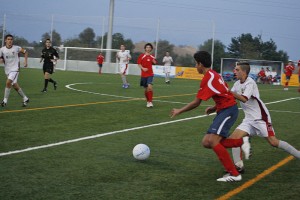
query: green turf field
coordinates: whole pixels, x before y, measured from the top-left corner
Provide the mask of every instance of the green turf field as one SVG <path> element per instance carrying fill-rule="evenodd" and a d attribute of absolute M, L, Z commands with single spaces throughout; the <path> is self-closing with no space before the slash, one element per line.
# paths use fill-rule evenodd
<path fill-rule="evenodd" d="M 214 116 L 203 116 L 206 105 L 213 105 L 212 101 L 205 102 L 198 108 L 173 119 L 169 118 L 170 109 L 180 107 L 193 100 L 199 87 L 199 81 L 177 79 L 166 85 L 163 78 L 154 78 L 154 109 L 146 108 L 143 89 L 139 87 L 139 76 L 128 76 L 131 87 L 127 89 L 122 89 L 120 75 L 77 72 L 58 71 L 52 76 L 58 83 L 58 90 L 54 91 L 50 82 L 47 93 L 40 92 L 43 88 L 43 77 L 42 70 L 32 69 L 23 69 L 19 78 L 19 83 L 31 101 L 26 109 L 21 107 L 21 99 L 16 92 L 12 90 L 7 107 L 0 109 L 0 199 L 63 199 L 156 199 L 184 200 L 189 199 L 216 199 L 240 187 L 239 192 L 232 193 L 231 199 L 261 199 L 265 200 L 300 199 L 300 161 L 295 159 L 285 162 L 273 171 L 268 169 L 290 156 L 284 151 L 270 147 L 263 138 L 252 138 L 253 155 L 250 160 L 245 161 L 246 171 L 241 182 L 231 183 L 220 183 L 215 180 L 223 175 L 223 170 L 214 152 L 201 146 L 201 140 Z M 284 92 L 281 86 L 259 85 L 261 97 L 269 108 L 277 137 L 288 142 L 300 149 L 300 97 L 296 87 Z M 133 159 L 132 150 L 137 143 L 145 143 L 151 148 L 151 157 L 143 162 Z M 5 79 L 3 68 L 0 68 L 0 97 L 3 98 Z M 239 118 L 234 128 L 241 122 L 244 113 L 240 112 Z M 271 174 L 265 176 L 261 175 L 265 170 Z"/>

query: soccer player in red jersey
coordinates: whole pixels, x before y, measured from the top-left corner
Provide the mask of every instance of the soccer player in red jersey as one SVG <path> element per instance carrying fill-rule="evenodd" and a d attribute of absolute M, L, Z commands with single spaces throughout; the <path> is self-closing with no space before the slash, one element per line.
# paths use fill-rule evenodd
<path fill-rule="evenodd" d="M 198 73 L 203 74 L 204 76 L 200 84 L 200 88 L 194 100 L 180 109 L 173 109 L 170 115 L 172 118 L 184 112 L 189 111 L 199 106 L 203 100 L 205 101 L 211 98 L 215 101 L 215 106 L 209 107 L 205 109 L 206 115 L 217 111 L 217 114 L 202 141 L 202 145 L 206 148 L 213 149 L 219 159 L 224 167 L 230 174 L 220 178 L 216 181 L 229 182 L 234 181 L 238 181 L 242 180 L 242 177 L 237 170 L 234 165 L 229 154 L 224 146 L 220 142 L 225 138 L 229 136 L 229 131 L 235 122 L 238 116 L 238 109 L 237 104 L 233 95 L 230 91 L 227 85 L 222 78 L 218 73 L 211 69 L 211 56 L 208 52 L 204 51 L 199 51 L 194 54 L 194 58 L 196 62 L 196 66 Z M 241 146 L 243 143 L 243 138 L 235 140 L 237 146 Z"/>
<path fill-rule="evenodd" d="M 152 108 L 153 106 L 152 100 L 153 98 L 153 79 L 154 75 L 152 67 L 152 65 L 157 63 L 157 61 L 153 55 L 151 53 L 153 49 L 153 47 L 151 43 L 148 43 L 144 45 L 145 53 L 142 53 L 138 58 L 137 64 L 141 70 L 141 80 L 140 85 L 144 87 L 145 89 L 145 96 L 147 100 L 147 108 Z"/>
<path fill-rule="evenodd" d="M 295 70 L 295 69 L 294 65 L 292 61 L 290 61 L 289 60 L 288 65 L 287 64 L 284 68 L 286 79 L 286 84 L 285 82 L 284 90 L 288 90 L 288 86 L 290 79 L 292 75 L 293 70 Z"/>
<path fill-rule="evenodd" d="M 97 61 L 99 68 L 99 74 L 103 73 L 102 72 L 102 68 L 104 60 L 104 55 L 103 57 L 102 53 L 101 51 L 97 57 Z"/>
<path fill-rule="evenodd" d="M 258 74 L 258 78 L 257 82 L 262 82 L 264 84 L 266 80 L 266 74 L 264 68 L 261 68 L 261 69 Z"/>

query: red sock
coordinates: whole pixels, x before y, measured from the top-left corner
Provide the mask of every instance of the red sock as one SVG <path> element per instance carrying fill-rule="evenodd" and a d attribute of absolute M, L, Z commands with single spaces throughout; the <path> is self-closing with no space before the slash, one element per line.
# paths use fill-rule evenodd
<path fill-rule="evenodd" d="M 225 148 L 226 147 L 222 146 L 219 142 L 213 149 L 214 151 L 217 155 L 219 159 L 223 165 L 226 171 L 228 171 L 231 175 L 235 176 L 239 175 L 239 173 L 236 169 L 233 163 L 229 154 Z"/>
<path fill-rule="evenodd" d="M 146 90 L 145 93 L 144 92 L 147 102 L 149 102 L 148 93 Z"/>
<path fill-rule="evenodd" d="M 286 82 L 285 85 L 286 88 L 288 86 L 288 82 Z"/>
<path fill-rule="evenodd" d="M 152 102 L 153 96 L 153 91 L 148 91 L 147 93 L 148 97 L 148 101 L 151 102 Z"/>
<path fill-rule="evenodd" d="M 220 142 L 220 144 L 224 146 L 225 148 L 240 147 L 243 143 L 243 139 L 241 138 L 239 139 L 222 139 Z"/>

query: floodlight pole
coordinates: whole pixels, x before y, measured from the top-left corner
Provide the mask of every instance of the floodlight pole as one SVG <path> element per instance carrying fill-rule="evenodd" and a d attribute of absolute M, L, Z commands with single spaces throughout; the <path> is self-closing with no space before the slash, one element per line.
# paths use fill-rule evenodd
<path fill-rule="evenodd" d="M 211 67 L 213 70 L 213 66 L 214 62 L 213 64 L 214 58 L 214 47 L 215 33 L 215 24 L 213 19 L 212 22 L 212 48 L 211 55 L 212 59 L 211 57 L 212 61 L 212 65 Z"/>
<path fill-rule="evenodd" d="M 53 43 L 53 32 L 54 20 L 54 16 L 52 13 L 51 26 L 50 35 L 50 39 Z"/>
<path fill-rule="evenodd" d="M 155 58 L 157 58 L 158 46 L 159 41 L 159 37 L 160 23 L 160 19 L 158 19 L 157 26 L 156 38 L 155 53 Z"/>
<path fill-rule="evenodd" d="M 4 41 L 5 33 L 6 29 L 5 31 L 6 27 L 6 14 L 4 14 L 3 22 L 2 33 L 2 46 L 4 46 Z"/>
<path fill-rule="evenodd" d="M 114 0 L 110 0 L 109 15 L 109 25 L 107 39 L 106 49 L 112 49 L 112 39 L 113 23 L 114 7 Z M 111 62 L 111 51 L 107 51 L 105 58 L 106 62 L 109 63 Z"/>
<path fill-rule="evenodd" d="M 103 15 L 102 26 L 102 34 L 101 43 L 101 47 L 99 48 L 103 49 L 104 35 L 104 26 L 105 22 L 105 18 Z"/>

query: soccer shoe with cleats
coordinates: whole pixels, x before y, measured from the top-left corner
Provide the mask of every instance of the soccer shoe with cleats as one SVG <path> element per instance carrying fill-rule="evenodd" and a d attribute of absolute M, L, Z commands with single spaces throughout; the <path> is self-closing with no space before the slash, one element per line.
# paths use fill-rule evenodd
<path fill-rule="evenodd" d="M 217 181 L 222 182 L 235 182 L 240 181 L 242 180 L 242 176 L 240 175 L 236 176 L 232 176 L 232 175 L 228 173 L 228 174 L 225 175 L 221 178 L 217 179 Z"/>
<path fill-rule="evenodd" d="M 26 107 L 27 106 L 29 102 L 29 98 L 25 101 L 23 101 L 22 106 L 22 107 Z"/>
<path fill-rule="evenodd" d="M 152 108 L 153 107 L 153 103 L 151 102 L 147 102 L 146 108 L 147 107 L 148 108 Z"/>
<path fill-rule="evenodd" d="M 44 88 L 41 92 L 46 93 L 47 91 L 48 90 Z"/>
<path fill-rule="evenodd" d="M 1 103 L 2 108 L 3 107 L 4 107 L 8 104 L 3 101 Z"/>
<path fill-rule="evenodd" d="M 55 91 L 57 88 L 57 82 L 55 82 L 53 83 L 54 89 Z"/>
<path fill-rule="evenodd" d="M 245 172 L 245 168 L 244 167 L 240 167 L 236 165 L 235 166 L 236 170 L 241 174 L 244 174 Z M 230 173 L 228 171 L 224 170 L 224 173 L 226 174 Z"/>
<path fill-rule="evenodd" d="M 250 158 L 251 154 L 251 146 L 249 142 L 244 142 L 242 146 L 241 147 L 242 150 L 244 154 L 246 160 L 248 160 Z"/>

